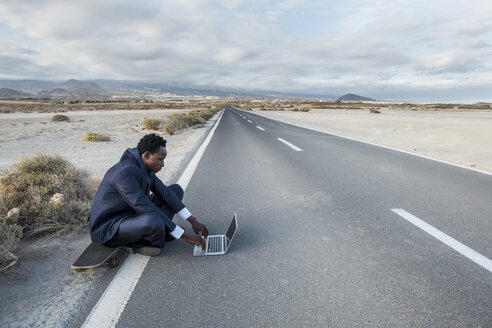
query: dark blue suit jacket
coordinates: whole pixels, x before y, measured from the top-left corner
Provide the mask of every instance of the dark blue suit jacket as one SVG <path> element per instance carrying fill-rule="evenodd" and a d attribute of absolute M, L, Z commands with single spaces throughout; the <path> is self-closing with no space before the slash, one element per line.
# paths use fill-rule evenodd
<path fill-rule="evenodd" d="M 166 230 L 173 231 L 176 226 L 150 199 L 150 190 L 164 201 L 168 207 L 177 213 L 185 207 L 176 194 L 165 186 L 160 179 L 156 177 L 155 173 L 147 171 L 136 147 L 125 151 L 119 162 L 109 169 L 105 175 L 97 192 L 91 210 L 89 223 L 91 238 L 93 242 L 100 243 L 104 243 L 112 239 L 118 230 L 119 225 L 122 219 L 148 213 L 154 213 L 162 218 L 166 226 Z"/>

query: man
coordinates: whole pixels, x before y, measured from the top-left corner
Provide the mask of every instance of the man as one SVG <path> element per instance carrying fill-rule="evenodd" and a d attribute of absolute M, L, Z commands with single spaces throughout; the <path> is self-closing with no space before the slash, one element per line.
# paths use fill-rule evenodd
<path fill-rule="evenodd" d="M 162 137 L 155 134 L 149 134 L 142 137 L 136 148 L 126 149 L 119 162 L 109 169 L 105 175 L 97 192 L 90 213 L 90 231 L 92 241 L 110 246 L 117 246 L 124 245 L 132 247 L 135 252 L 150 256 L 159 255 L 166 242 L 176 239 L 182 239 L 191 244 L 200 246 L 205 250 L 205 241 L 199 234 L 206 238 L 209 234 L 206 226 L 200 223 L 189 211 L 182 202 L 184 190 L 177 184 L 166 187 L 156 175 L 164 166 L 164 160 L 167 156 L 166 141 Z M 186 234 L 183 229 L 171 221 L 176 212 L 181 219 L 186 220 L 190 223 L 196 235 Z"/>

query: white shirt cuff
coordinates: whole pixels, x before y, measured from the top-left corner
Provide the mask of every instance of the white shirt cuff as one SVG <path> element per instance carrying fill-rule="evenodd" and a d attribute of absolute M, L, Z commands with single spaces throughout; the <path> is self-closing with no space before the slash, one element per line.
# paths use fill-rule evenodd
<path fill-rule="evenodd" d="M 176 225 L 175 229 L 169 234 L 175 238 L 175 239 L 179 239 L 182 235 L 184 232 L 184 230 L 180 227 Z"/>
<path fill-rule="evenodd" d="M 185 206 L 182 210 L 177 213 L 177 214 L 182 220 L 186 220 L 188 218 L 192 215 L 188 209 Z"/>

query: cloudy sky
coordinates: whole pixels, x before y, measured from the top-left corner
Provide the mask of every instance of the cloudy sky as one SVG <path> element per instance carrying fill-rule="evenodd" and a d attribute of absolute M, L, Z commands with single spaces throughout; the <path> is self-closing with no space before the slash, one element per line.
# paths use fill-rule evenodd
<path fill-rule="evenodd" d="M 52 80 L 105 78 L 116 79 L 174 81 L 197 84 L 334 95 L 351 92 L 379 99 L 411 101 L 492 101 L 492 1 L 484 0 L 412 0 L 351 0 L 307 1 L 225 0 L 221 1 L 191 0 L 172 1 L 96 0 L 73 1 L 65 0 L 0 0 L 0 79 L 18 79 L 23 78 Z"/>

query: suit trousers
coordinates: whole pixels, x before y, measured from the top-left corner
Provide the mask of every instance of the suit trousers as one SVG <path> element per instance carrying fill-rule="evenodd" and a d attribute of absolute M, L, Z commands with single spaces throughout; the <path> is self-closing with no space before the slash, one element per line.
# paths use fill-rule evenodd
<path fill-rule="evenodd" d="M 119 246 L 136 244 L 147 245 L 163 248 L 166 242 L 176 239 L 170 235 L 170 231 L 165 227 L 163 219 L 156 213 L 147 213 L 138 216 L 123 218 L 120 223 L 119 228 L 115 236 L 105 244 L 109 246 Z M 151 201 L 168 217 L 172 220 L 175 214 L 159 196 L 153 193 L 150 197 Z M 174 184 L 167 187 L 172 191 L 182 200 L 184 195 L 184 192 L 180 185 Z"/>

